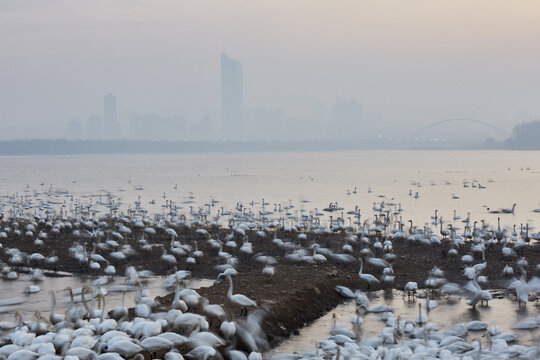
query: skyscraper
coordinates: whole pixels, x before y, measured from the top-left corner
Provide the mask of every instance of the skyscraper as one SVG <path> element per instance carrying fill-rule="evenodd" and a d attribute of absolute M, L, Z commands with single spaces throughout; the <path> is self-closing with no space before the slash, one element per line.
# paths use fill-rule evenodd
<path fill-rule="evenodd" d="M 86 138 L 92 140 L 101 140 L 102 138 L 102 121 L 100 117 L 96 114 L 91 114 L 89 118 L 87 119 L 86 128 Z"/>
<path fill-rule="evenodd" d="M 67 125 L 66 131 L 66 135 L 69 140 L 79 140 L 83 138 L 83 127 L 81 123 L 77 118 L 73 117 L 72 117 L 70 121 Z"/>
<path fill-rule="evenodd" d="M 229 57 L 223 53 L 221 55 L 221 106 L 222 132 L 223 136 L 227 139 L 237 140 L 243 138 L 243 126 L 242 122 L 243 106 L 243 70 L 242 63 Z"/>
<path fill-rule="evenodd" d="M 120 126 L 118 121 L 117 110 L 117 104 L 116 97 L 112 94 L 108 94 L 104 96 L 104 134 L 103 139 L 116 139 L 120 137 Z"/>

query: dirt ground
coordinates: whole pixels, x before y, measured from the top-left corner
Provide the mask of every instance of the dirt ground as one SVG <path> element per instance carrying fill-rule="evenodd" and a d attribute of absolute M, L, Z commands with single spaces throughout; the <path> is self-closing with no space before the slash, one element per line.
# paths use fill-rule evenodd
<path fill-rule="evenodd" d="M 253 248 L 253 255 L 246 255 L 238 251 L 244 240 L 239 237 L 234 238 L 238 245 L 236 249 L 224 246 L 222 250 L 239 259 L 237 269 L 239 273 L 234 279 L 234 293 L 241 293 L 255 300 L 260 308 L 265 310 L 261 325 L 271 348 L 307 324 L 320 317 L 345 300 L 334 290 L 337 284 L 364 291 L 383 289 L 381 284 L 370 289 L 358 278 L 359 262 L 341 263 L 330 260 L 320 265 L 288 263 L 285 258 L 287 251 L 277 247 L 272 241 L 273 232 L 262 238 L 255 233 L 247 233 Z M 448 246 L 443 240 L 443 246 L 409 246 L 405 242 L 393 241 L 393 251 L 395 258 L 393 269 L 395 280 L 392 288 L 401 290 L 408 281 L 416 281 L 421 288 L 429 275 L 429 270 L 436 266 L 444 270 L 446 281 L 464 284 L 463 266 L 459 260 L 446 257 Z M 41 248 L 36 248 L 32 239 L 10 235 L 2 244 L 4 250 L 0 254 L 0 261 L 7 263 L 9 256 L 4 252 L 8 248 L 16 248 L 29 255 L 37 251 L 46 256 L 57 255 L 60 260 L 56 265 L 26 264 L 30 266 L 79 274 L 102 275 L 102 271 L 93 273 L 71 256 L 68 250 L 75 241 L 85 245 L 89 254 L 95 247 L 90 239 L 77 239 L 68 231 L 55 235 L 50 234 Z M 149 243 L 164 245 L 153 247 L 151 251 L 144 251 L 136 241 L 143 232 L 132 227 L 132 232 L 120 245 L 130 245 L 135 254 L 120 262 L 110 261 L 116 268 L 119 275 L 123 274 L 128 265 L 140 269 L 150 270 L 160 277 L 171 273 L 175 270 L 161 259 L 163 248 L 169 249 L 170 237 L 161 229 L 154 237 L 147 237 Z M 215 266 L 225 262 L 218 254 L 219 250 L 211 247 L 207 236 L 197 233 L 194 229 L 176 228 L 180 243 L 196 246 L 205 254 L 193 265 L 186 264 L 186 256 L 178 258 L 177 268 L 191 270 L 193 278 L 216 278 L 220 271 Z M 516 259 L 501 259 L 501 245 L 497 244 L 494 248 L 486 252 L 487 269 L 482 273 L 488 277 L 488 283 L 483 288 L 502 289 L 507 287 L 511 279 L 502 277 L 502 270 L 506 264 L 511 265 L 519 276 Z M 276 235 L 283 240 L 306 247 L 314 243 L 338 253 L 346 242 L 344 232 L 320 235 L 307 234 L 307 240 L 298 241 L 298 234 L 280 232 Z M 228 281 L 222 281 L 210 287 L 198 289 L 198 293 L 209 299 L 210 303 L 221 304 L 232 317 L 241 310 L 227 300 Z M 254 259 L 257 253 L 277 257 L 276 276 L 269 282 L 261 272 L 264 265 Z M 520 255 L 528 259 L 527 274 L 536 276 L 535 267 L 540 261 L 540 246 L 531 243 Z M 210 238 L 223 240 L 231 231 L 224 229 L 210 229 Z M 173 293 L 156 299 L 161 305 L 161 309 L 166 310 L 173 297 Z M 364 262 L 364 272 L 380 277 L 382 271 Z M 364 247 L 358 242 L 354 246 L 353 256 L 358 259 L 360 250 Z M 460 257 L 471 252 L 468 242 L 460 251 Z M 99 250 L 95 251 L 110 260 L 108 252 Z M 374 253 L 373 257 L 382 257 L 383 253 Z M 481 259 L 476 257 L 475 262 L 480 263 Z M 220 327 L 217 322 L 210 326 Z"/>

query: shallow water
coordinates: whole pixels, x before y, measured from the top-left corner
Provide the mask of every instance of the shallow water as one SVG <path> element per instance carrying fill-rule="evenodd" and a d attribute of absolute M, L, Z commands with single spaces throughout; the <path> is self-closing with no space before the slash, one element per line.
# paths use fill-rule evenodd
<path fill-rule="evenodd" d="M 520 319 L 539 314 L 539 304 L 529 303 L 526 308 L 518 308 L 517 303 L 506 298 L 490 300 L 488 307 L 477 307 L 476 312 L 469 306 L 465 304 L 466 300 L 458 300 L 451 302 L 438 298 L 439 305 L 428 313 L 422 307 L 422 313 L 428 317 L 428 321 L 437 324 L 440 330 L 451 329 L 456 323 L 466 323 L 470 321 L 477 320 L 488 323 L 488 328 L 494 325 L 498 326 L 503 333 L 514 333 L 519 335 L 517 343 L 529 346 L 536 343 L 540 330 L 515 330 L 511 328 Z M 351 318 L 355 313 L 356 305 L 355 301 L 348 301 L 314 322 L 300 330 L 300 334 L 287 339 L 279 346 L 264 356 L 269 359 L 273 354 L 286 353 L 301 353 L 315 349 L 315 342 L 325 340 L 331 336 L 329 332 L 332 326 L 332 316 L 336 315 L 337 322 L 342 324 L 348 329 L 352 331 Z M 414 301 L 408 301 L 401 291 L 386 292 L 380 291 L 367 294 L 371 301 L 370 307 L 381 304 L 392 307 L 394 316 L 401 315 L 402 320 L 414 320 L 418 314 L 418 302 L 425 304 L 425 299 L 418 299 Z M 362 331 L 362 337 L 377 336 L 385 325 L 378 314 L 371 313 L 362 316 L 363 320 Z M 486 331 L 469 331 L 467 341 L 471 342 L 482 335 Z"/>
<path fill-rule="evenodd" d="M 0 286 L 2 290 L 0 294 L 0 321 L 13 321 L 13 314 L 17 311 L 21 313 L 26 321 L 32 318 L 35 311 L 40 311 L 47 319 L 51 308 L 51 296 L 50 291 L 54 291 L 57 299 L 56 313 L 62 313 L 68 308 L 70 301 L 69 292 L 64 289 L 71 286 L 75 294 L 75 302 L 81 302 L 80 289 L 88 285 L 97 288 L 93 282 L 96 278 L 65 277 L 45 278 L 40 283 L 32 282 L 28 275 L 20 275 L 19 279 L 14 281 L 0 280 Z M 106 309 L 111 310 L 116 306 L 121 305 L 123 293 L 119 290 L 125 283 L 125 277 L 116 277 L 102 287 L 107 290 L 106 303 Z M 172 291 L 163 288 L 163 277 L 151 277 L 142 281 L 144 289 L 148 289 L 151 298 L 167 294 Z M 214 280 L 198 279 L 188 281 L 186 286 L 194 289 L 212 285 Z M 130 287 L 133 289 L 125 293 L 125 307 L 131 307 L 135 306 L 134 300 L 137 293 L 137 287 Z M 38 285 L 41 289 L 38 293 L 26 294 L 23 290 L 30 285 Z M 89 304 L 90 294 L 85 297 Z"/>
<path fill-rule="evenodd" d="M 372 216 L 373 202 L 401 203 L 403 221 L 411 220 L 418 225 L 429 223 L 435 209 L 439 209 L 439 215 L 457 228 L 462 226 L 461 220 L 471 212 L 471 221 L 484 219 L 494 227 L 499 216 L 504 228 L 527 223 L 532 227 L 540 225 L 540 214 L 532 211 L 540 207 L 540 159 L 539 152 L 497 151 L 355 151 L 351 152 L 330 152 L 230 154 L 120 155 L 0 157 L 0 208 L 9 212 L 11 195 L 25 196 L 29 205 L 26 212 L 43 211 L 48 207 L 70 211 L 76 203 L 93 204 L 100 200 L 105 203 L 109 192 L 119 198 L 121 211 L 134 207 L 137 200 L 151 213 L 161 213 L 166 200 L 173 200 L 179 208 L 179 213 L 187 213 L 191 206 L 197 209 L 214 198 L 220 202 L 210 209 L 214 215 L 218 208 L 233 209 L 239 201 L 257 213 L 262 199 L 269 203 L 265 210 L 273 211 L 279 205 L 295 204 L 290 215 L 299 215 L 304 210 L 321 209 L 337 201 L 346 211 L 359 207 L 363 220 Z M 524 312 L 518 312 L 516 304 L 504 299 L 493 301 L 489 308 L 481 308 L 473 314 L 463 301 L 453 304 L 442 304 L 429 314 L 441 327 L 448 328 L 453 324 L 478 318 L 507 331 L 522 316 L 532 315 L 538 308 L 530 304 Z M 23 297 L 24 303 L 15 305 L 6 313 L 0 314 L 0 320 L 11 319 L 14 310 L 47 312 L 50 305 L 50 288 L 60 294 L 66 286 L 79 288 L 90 283 L 91 279 L 69 278 L 49 278 L 39 285 L 43 288 L 38 294 L 24 295 L 24 288 L 30 284 L 27 277 L 13 282 L 0 280 L 1 298 Z M 316 340 L 326 339 L 330 321 L 329 314 L 302 331 L 302 335 L 284 343 L 278 351 L 286 352 L 307 350 L 313 347 Z M 379 292 L 373 304 L 384 302 L 395 308 L 395 313 L 414 318 L 418 308 L 403 301 L 399 294 L 385 301 Z M 376 334 L 382 325 L 375 314 L 365 317 L 365 335 Z M 350 303 L 335 309 L 340 322 L 348 324 L 354 308 Z M 166 293 L 161 287 L 161 279 L 149 279 L 148 284 L 152 297 Z M 121 293 L 109 293 L 106 307 L 111 308 L 121 302 Z M 515 214 L 490 214 L 489 210 L 512 207 L 517 202 Z M 132 304 L 134 293 L 127 293 L 126 305 Z M 107 206 L 99 205 L 100 216 L 108 211 Z M 533 338 L 525 332 L 520 340 L 526 342 Z M 453 209 L 462 219 L 453 221 Z M 326 213 L 321 222 L 328 224 L 329 219 Z M 486 188 L 472 187 L 472 181 Z M 124 282 L 118 277 L 114 284 Z M 418 193 L 418 199 L 408 193 Z M 67 293 L 63 292 L 64 307 Z M 466 180 L 470 186 L 463 187 Z M 272 216 L 285 216 L 281 213 Z"/>
<path fill-rule="evenodd" d="M 50 205 L 59 209 L 65 200 L 67 209 L 73 206 L 70 195 L 81 198 L 82 203 L 97 202 L 99 193 L 105 203 L 107 191 L 120 197 L 123 209 L 133 205 L 140 196 L 142 206 L 152 212 L 162 212 L 166 196 L 188 213 L 190 205 L 196 209 L 213 198 L 220 201 L 213 209 L 214 214 L 221 205 L 226 209 L 233 208 L 238 201 L 248 205 L 252 201 L 260 203 L 263 197 L 270 205 L 265 209 L 272 211 L 275 204 L 295 204 L 294 214 L 303 206 L 306 210 L 325 208 L 331 202 L 337 202 L 348 211 L 358 205 L 364 217 L 370 216 L 373 202 L 385 201 L 402 204 L 404 221 L 410 219 L 419 224 L 427 223 L 436 208 L 447 222 L 452 222 L 454 208 L 463 219 L 469 211 L 473 220 L 485 219 L 493 225 L 501 215 L 503 226 L 510 227 L 514 224 L 528 223 L 533 226 L 540 224 L 540 214 L 531 211 L 540 207 L 540 159 L 538 152 L 498 151 L 350 151 L 346 152 L 319 152 L 232 154 L 114 155 L 0 157 L 0 195 L 10 194 L 29 195 L 35 205 L 48 200 L 58 203 Z M 515 214 L 489 214 L 488 209 L 511 208 L 513 203 L 517 203 Z M 46 196 L 51 184 L 54 189 L 64 189 L 69 193 Z M 472 180 L 487 188 L 472 187 Z M 418 198 L 408 195 L 409 191 L 420 194 Z M 357 194 L 346 195 L 356 187 Z M 32 197 L 34 189 L 42 194 Z M 254 205 L 252 210 L 257 211 L 261 205 Z M 469 181 L 469 187 L 463 187 L 464 181 Z M 103 205 L 100 211 L 107 212 Z M 155 199 L 155 205 L 148 204 Z M 453 194 L 460 199 L 452 199 Z"/>

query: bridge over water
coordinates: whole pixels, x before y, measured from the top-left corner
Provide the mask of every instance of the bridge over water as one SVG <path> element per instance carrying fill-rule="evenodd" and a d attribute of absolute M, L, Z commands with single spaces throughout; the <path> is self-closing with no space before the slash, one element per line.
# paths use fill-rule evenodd
<path fill-rule="evenodd" d="M 430 130 L 446 124 L 453 123 L 465 123 L 465 125 L 469 124 L 479 124 L 484 128 L 492 130 L 503 138 L 509 137 L 509 134 L 505 131 L 485 121 L 468 118 L 450 118 L 452 119 L 447 119 L 434 122 L 427 125 L 418 130 L 410 135 L 410 137 L 417 137 Z"/>

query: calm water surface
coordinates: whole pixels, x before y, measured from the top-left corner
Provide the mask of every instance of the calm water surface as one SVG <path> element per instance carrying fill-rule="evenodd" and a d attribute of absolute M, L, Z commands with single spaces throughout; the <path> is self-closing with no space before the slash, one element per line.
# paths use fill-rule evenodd
<path fill-rule="evenodd" d="M 426 222 L 436 208 L 447 221 L 452 220 L 454 208 L 459 216 L 465 217 L 469 211 L 473 219 L 495 223 L 498 215 L 488 213 L 488 209 L 511 208 L 513 203 L 517 203 L 515 215 L 502 215 L 504 226 L 528 222 L 532 226 L 539 224 L 540 214 L 531 211 L 540 208 L 540 153 L 511 151 L 359 151 L 353 152 L 225 154 L 127 155 L 0 157 L 0 195 L 12 194 L 29 195 L 35 190 L 46 192 L 51 185 L 56 189 L 62 189 L 78 197 L 85 196 L 82 202 L 97 201 L 97 195 L 109 192 L 120 197 L 124 207 L 132 206 L 139 196 L 144 207 L 154 212 L 160 212 L 165 201 L 164 195 L 189 212 L 189 206 L 199 207 L 213 198 L 222 202 L 218 205 L 230 210 L 239 200 L 246 205 L 252 201 L 260 203 L 263 197 L 272 209 L 274 204 L 301 203 L 306 210 L 325 208 L 331 202 L 337 202 L 347 210 L 359 206 L 363 214 L 369 216 L 374 202 L 384 201 L 402 204 L 405 217 L 421 224 Z M 463 187 L 464 181 L 479 183 L 487 188 Z M 44 194 L 36 197 L 36 202 L 48 200 Z M 418 199 L 408 195 L 410 191 L 419 194 Z M 56 201 L 62 201 L 69 197 L 56 196 Z M 357 194 L 346 195 L 356 188 Z M 148 204 L 155 199 L 155 205 Z"/>
<path fill-rule="evenodd" d="M 449 302 L 439 299 L 439 306 L 427 313 L 423 306 L 422 313 L 427 316 L 428 321 L 438 325 L 439 330 L 451 329 L 455 324 L 478 320 L 488 323 L 488 328 L 494 325 L 498 326 L 503 333 L 513 333 L 519 335 L 516 343 L 527 346 L 535 344 L 540 334 L 539 330 L 517 330 L 512 328 L 516 321 L 526 317 L 538 315 L 538 305 L 530 304 L 525 308 L 519 309 L 516 302 L 506 299 L 495 299 L 489 303 L 489 307 L 478 307 L 475 312 L 463 300 L 455 302 Z M 300 353 L 315 349 L 315 342 L 327 339 L 331 336 L 329 332 L 332 326 L 332 316 L 336 315 L 337 322 L 352 331 L 351 318 L 355 313 L 356 304 L 353 300 L 339 306 L 326 315 L 318 319 L 308 326 L 301 330 L 299 335 L 286 340 L 278 347 L 266 354 L 267 358 L 280 353 Z M 418 314 L 418 301 L 424 304 L 426 300 L 409 301 L 402 296 L 402 292 L 396 291 L 386 295 L 381 291 L 370 293 L 371 306 L 382 304 L 392 307 L 395 318 L 400 314 L 403 320 L 414 320 Z M 380 318 L 380 314 L 363 314 L 362 337 L 377 336 L 386 324 Z M 480 338 L 485 331 L 469 331 L 466 341 L 471 342 L 475 339 Z"/>
<path fill-rule="evenodd" d="M 258 212 L 263 197 L 268 204 L 267 211 L 280 205 L 295 204 L 295 211 L 321 209 L 336 201 L 348 211 L 358 206 L 364 219 L 371 216 L 374 201 L 401 204 L 403 220 L 411 219 L 417 224 L 429 223 L 435 208 L 448 223 L 453 222 L 453 209 L 462 219 L 470 212 L 472 220 L 485 220 L 494 225 L 500 215 L 503 227 L 528 223 L 531 228 L 540 224 L 540 214 L 532 211 L 540 207 L 540 153 L 509 151 L 360 151 L 350 152 L 227 154 L 47 156 L 23 157 L 0 157 L 0 204 L 11 195 L 26 196 L 33 206 L 46 203 L 57 209 L 65 202 L 68 209 L 72 206 L 71 193 L 83 203 L 94 203 L 109 192 L 120 198 L 122 210 L 132 206 L 139 198 L 143 207 L 154 213 L 162 212 L 165 199 L 172 200 L 187 213 L 190 206 L 201 207 L 212 199 L 220 201 L 212 211 L 220 207 L 231 210 L 239 201 Z M 456 323 L 479 319 L 508 331 L 517 319 L 539 312 L 533 304 L 519 313 L 515 304 L 504 299 L 493 301 L 488 308 L 482 308 L 473 314 L 463 302 L 441 305 L 429 314 L 441 327 L 448 328 Z M 46 279 L 40 286 L 44 289 L 38 294 L 24 295 L 24 289 L 30 282 L 24 278 L 14 282 L 0 280 L 0 299 L 23 297 L 24 303 L 5 308 L 0 320 L 12 315 L 14 310 L 47 312 L 50 305 L 48 290 L 60 291 L 68 285 L 78 289 L 91 281 L 77 278 Z M 284 343 L 276 352 L 304 351 L 312 348 L 316 340 L 327 339 L 330 322 L 329 314 L 302 331 L 302 335 Z M 415 319 L 417 307 L 404 301 L 399 294 L 387 299 L 377 292 L 371 304 L 384 303 L 394 307 L 395 313 Z M 364 328 L 367 336 L 377 334 L 383 325 L 376 314 L 365 316 Z M 334 309 L 339 321 L 348 324 L 355 307 L 349 303 Z M 151 279 L 147 282 L 152 296 L 164 294 L 160 279 Z M 489 209 L 510 208 L 517 203 L 515 214 L 490 214 Z M 107 297 L 111 308 L 120 302 L 121 292 Z M 521 341 L 529 342 L 533 335 L 525 332 Z M 134 293 L 126 295 L 126 304 L 131 305 Z M 67 307 L 65 294 L 61 301 Z M 102 214 L 108 210 L 101 205 Z M 417 198 L 408 195 L 419 193 Z"/>

